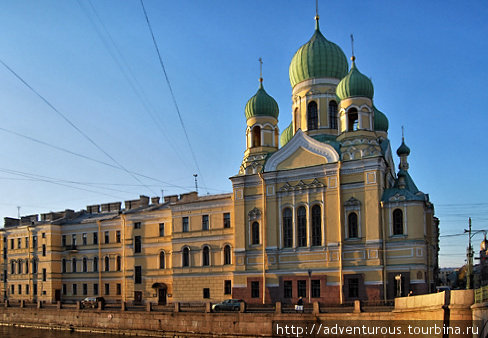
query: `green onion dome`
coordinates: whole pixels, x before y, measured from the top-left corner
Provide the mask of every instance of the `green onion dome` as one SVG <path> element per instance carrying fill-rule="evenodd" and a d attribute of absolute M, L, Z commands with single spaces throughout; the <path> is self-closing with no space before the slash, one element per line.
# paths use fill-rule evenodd
<path fill-rule="evenodd" d="M 403 138 L 402 137 L 402 142 L 401 146 L 397 149 L 397 154 L 398 156 L 407 155 L 407 157 L 410 153 L 410 150 L 408 146 L 405 145 Z"/>
<path fill-rule="evenodd" d="M 347 59 L 344 53 L 339 46 L 334 43 L 327 40 L 322 34 L 319 29 L 317 19 L 315 32 L 309 41 L 299 48 L 292 59 L 289 69 L 289 74 L 290 82 L 292 87 L 301 82 L 313 78 L 330 78 L 341 79 L 347 74 L 348 66 Z"/>
<path fill-rule="evenodd" d="M 263 88 L 262 79 L 260 79 L 260 84 L 259 88 L 257 92 L 254 96 L 250 98 L 245 107 L 245 114 L 247 120 L 252 117 L 261 116 L 268 116 L 273 117 L 277 119 L 279 114 L 279 110 L 277 102 L 269 95 L 267 93 Z"/>
<path fill-rule="evenodd" d="M 289 126 L 283 130 L 283 131 L 280 137 L 280 144 L 282 148 L 285 145 L 292 139 L 293 135 L 293 122 L 291 122 Z"/>
<path fill-rule="evenodd" d="M 350 70 L 348 74 L 341 80 L 336 89 L 336 95 L 342 100 L 347 98 L 356 97 L 366 97 L 372 99 L 374 94 L 374 90 L 373 85 L 370 79 L 366 76 L 361 73 L 357 68 L 355 64 L 355 59 L 356 58 L 352 57 L 352 65 Z"/>
<path fill-rule="evenodd" d="M 374 130 L 387 132 L 389 127 L 389 122 L 385 114 L 378 110 L 373 103 L 374 115 Z"/>

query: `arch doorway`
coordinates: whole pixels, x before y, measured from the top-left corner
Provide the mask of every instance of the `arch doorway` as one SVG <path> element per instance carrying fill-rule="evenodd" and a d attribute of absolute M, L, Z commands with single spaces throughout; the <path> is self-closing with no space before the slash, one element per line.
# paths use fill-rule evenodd
<path fill-rule="evenodd" d="M 158 305 L 166 305 L 167 303 L 167 285 L 164 283 L 154 283 L 152 286 L 152 288 L 157 289 L 158 301 Z"/>

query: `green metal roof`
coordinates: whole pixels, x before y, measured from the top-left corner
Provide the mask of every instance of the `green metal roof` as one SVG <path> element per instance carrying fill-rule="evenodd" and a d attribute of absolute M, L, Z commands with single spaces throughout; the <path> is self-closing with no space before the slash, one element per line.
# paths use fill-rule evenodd
<path fill-rule="evenodd" d="M 341 80 L 336 89 L 336 95 L 342 100 L 347 98 L 356 97 L 367 97 L 371 99 L 373 98 L 374 92 L 373 84 L 369 78 L 361 73 L 357 68 L 353 59 L 351 68 L 348 74 Z"/>
<path fill-rule="evenodd" d="M 293 136 L 293 122 L 290 122 L 290 125 L 286 128 L 283 131 L 280 137 L 280 146 L 282 147 L 288 143 L 292 138 Z"/>
<path fill-rule="evenodd" d="M 246 119 L 257 116 L 268 116 L 273 117 L 277 119 L 279 114 L 279 110 L 277 102 L 265 91 L 261 81 L 259 88 L 257 92 L 254 96 L 250 98 L 245 107 L 245 113 Z"/>
<path fill-rule="evenodd" d="M 407 157 L 410 153 L 410 150 L 408 146 L 406 146 L 403 139 L 402 138 L 402 143 L 400 147 L 397 150 L 397 154 L 398 156 L 407 155 Z"/>
<path fill-rule="evenodd" d="M 373 103 L 374 115 L 374 130 L 387 132 L 389 127 L 389 122 L 386 116 L 386 115 L 376 108 Z"/>
<path fill-rule="evenodd" d="M 383 201 L 389 201 L 390 198 L 396 195 L 404 197 L 406 201 L 416 200 L 417 201 L 428 201 L 428 195 L 424 194 L 423 192 L 419 191 L 410 175 L 409 175 L 408 171 L 404 170 L 400 170 L 397 176 L 403 176 L 404 178 L 405 186 L 404 190 L 399 188 L 398 179 L 396 180 L 395 185 L 391 188 L 384 190 L 382 198 Z"/>
<path fill-rule="evenodd" d="M 348 66 L 347 58 L 339 46 L 334 43 L 327 40 L 322 34 L 319 29 L 317 20 L 315 32 L 309 41 L 299 48 L 292 59 L 289 69 L 289 74 L 290 82 L 292 87 L 301 82 L 313 78 L 318 78 L 325 77 L 341 79 L 347 74 Z"/>

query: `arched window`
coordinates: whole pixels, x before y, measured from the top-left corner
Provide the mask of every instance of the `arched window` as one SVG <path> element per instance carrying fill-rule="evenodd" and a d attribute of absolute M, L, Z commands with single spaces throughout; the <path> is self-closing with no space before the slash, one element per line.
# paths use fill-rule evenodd
<path fill-rule="evenodd" d="M 308 105 L 307 112 L 307 116 L 308 130 L 311 130 L 318 129 L 318 113 L 317 104 L 315 101 L 311 101 Z"/>
<path fill-rule="evenodd" d="M 105 271 L 110 271 L 110 265 L 109 258 L 107 255 L 104 259 Z"/>
<path fill-rule="evenodd" d="M 336 102 L 335 101 L 331 101 L 330 100 L 328 109 L 329 121 L 329 125 L 331 129 L 337 129 L 338 125 L 337 120 L 337 115 L 338 107 Z"/>
<path fill-rule="evenodd" d="M 11 261 L 11 274 L 15 274 L 15 261 Z"/>
<path fill-rule="evenodd" d="M 77 272 L 77 263 L 76 258 L 73 258 L 72 261 L 72 272 Z"/>
<path fill-rule="evenodd" d="M 307 228 L 306 214 L 306 210 L 304 206 L 302 206 L 298 208 L 297 213 L 297 239 L 298 247 L 303 247 L 307 246 L 307 233 L 306 226 Z"/>
<path fill-rule="evenodd" d="M 356 213 L 355 212 L 351 212 L 348 216 L 348 224 L 349 238 L 357 238 L 358 236 L 358 217 Z"/>
<path fill-rule="evenodd" d="M 294 113 L 295 119 L 295 132 L 299 130 L 300 128 L 301 130 L 301 120 L 299 110 L 297 107 L 295 110 L 295 115 Z"/>
<path fill-rule="evenodd" d="M 159 255 L 159 268 L 161 269 L 165 269 L 165 255 L 164 251 L 161 251 Z"/>
<path fill-rule="evenodd" d="M 260 147 L 261 145 L 261 130 L 260 126 L 254 126 L 252 129 L 252 147 Z"/>
<path fill-rule="evenodd" d="M 229 245 L 225 245 L 224 248 L 224 265 L 228 265 L 231 264 L 231 249 Z"/>
<path fill-rule="evenodd" d="M 117 256 L 116 259 L 116 271 L 121 271 L 121 256 Z"/>
<path fill-rule="evenodd" d="M 393 235 L 402 235 L 403 233 L 403 212 L 399 209 L 395 209 L 393 212 Z"/>
<path fill-rule="evenodd" d="M 259 227 L 259 223 L 257 222 L 253 222 L 251 228 L 251 244 L 255 245 L 259 244 L 260 240 Z"/>
<path fill-rule="evenodd" d="M 93 272 L 97 272 L 98 270 L 98 257 L 94 257 L 93 262 Z"/>
<path fill-rule="evenodd" d="M 84 257 L 82 263 L 82 270 L 83 272 L 87 272 L 87 259 L 88 258 Z"/>
<path fill-rule="evenodd" d="M 292 210 L 289 208 L 285 208 L 283 212 L 283 247 L 288 248 L 292 247 L 293 243 L 292 216 Z"/>
<path fill-rule="evenodd" d="M 358 113 L 356 109 L 355 108 L 351 108 L 348 112 L 347 114 L 348 118 L 348 131 L 353 131 L 358 130 Z"/>
<path fill-rule="evenodd" d="M 210 255 L 209 251 L 210 251 L 208 246 L 205 246 L 202 251 L 202 266 L 209 266 L 210 264 Z"/>
<path fill-rule="evenodd" d="M 188 247 L 185 247 L 182 252 L 182 266 L 184 267 L 188 267 L 190 262 L 190 252 Z"/>
<path fill-rule="evenodd" d="M 322 245 L 322 241 L 321 222 L 321 207 L 318 205 L 314 205 L 312 208 L 312 245 L 314 246 L 318 246 Z"/>

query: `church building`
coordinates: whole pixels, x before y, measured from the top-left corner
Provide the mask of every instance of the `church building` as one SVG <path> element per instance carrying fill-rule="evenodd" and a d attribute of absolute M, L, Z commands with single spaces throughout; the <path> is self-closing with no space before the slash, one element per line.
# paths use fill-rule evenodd
<path fill-rule="evenodd" d="M 358 299 L 370 302 L 381 302 L 410 292 L 420 294 L 434 291 L 438 269 L 439 223 L 428 195 L 418 189 L 408 171 L 410 150 L 403 139 L 396 152 L 400 163 L 396 169 L 388 134 L 388 118 L 376 106 L 372 81 L 360 71 L 353 55 L 350 66 L 342 49 L 321 34 L 317 15 L 313 35 L 294 55 L 289 68 L 292 96 L 291 115 L 281 117 L 291 122 L 280 135 L 278 125 L 279 110 L 277 102 L 265 91 L 262 77 L 257 92 L 244 106 L 246 147 L 243 160 L 232 180 L 232 193 L 200 196 L 195 192 L 165 197 L 163 201 L 145 196 L 129 201 L 95 205 L 79 211 L 68 210 L 5 220 L 5 227 L 0 230 L 0 246 L 2 250 L 0 291 L 4 298 L 53 301 L 76 301 L 88 296 L 102 296 L 109 302 L 215 302 L 235 297 L 250 303 L 294 303 L 301 297 L 307 302 L 342 304 Z"/>

